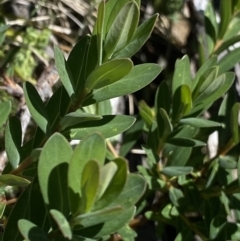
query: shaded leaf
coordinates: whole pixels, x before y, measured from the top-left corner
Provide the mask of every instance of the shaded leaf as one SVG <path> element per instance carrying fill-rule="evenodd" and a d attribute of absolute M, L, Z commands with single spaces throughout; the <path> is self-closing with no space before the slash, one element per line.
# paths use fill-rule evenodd
<path fill-rule="evenodd" d="M 25 187 L 29 185 L 31 182 L 28 180 L 22 177 L 13 175 L 11 174 L 4 174 L 0 175 L 0 182 L 5 185 L 21 187 Z"/>
<path fill-rule="evenodd" d="M 64 237 L 70 240 L 72 239 L 72 232 L 69 222 L 68 222 L 63 214 L 57 210 L 51 209 L 50 212 L 51 215 L 57 224 L 59 229 Z"/>
<path fill-rule="evenodd" d="M 167 140 L 168 143 L 172 144 L 177 146 L 190 147 L 205 146 L 207 144 L 203 142 L 198 140 L 185 138 L 180 138 L 180 137 L 178 138 L 172 138 Z"/>
<path fill-rule="evenodd" d="M 1 103 L 0 104 L 0 127 L 5 123 L 11 111 L 11 103 L 10 101 L 6 101 Z"/>
<path fill-rule="evenodd" d="M 240 140 L 240 134 L 238 118 L 239 118 L 240 103 L 235 103 L 232 108 L 231 111 L 230 122 L 230 126 L 232 135 L 232 139 L 234 143 L 234 144 L 238 144 Z"/>
<path fill-rule="evenodd" d="M 188 125 L 199 128 L 204 128 L 217 127 L 221 127 L 222 125 L 221 123 L 213 121 L 200 118 L 184 118 L 179 121 L 179 123 Z"/>
<path fill-rule="evenodd" d="M 212 219 L 210 226 L 210 236 L 209 234 L 210 239 L 214 239 L 218 237 L 223 231 L 223 230 L 227 223 L 226 218 L 223 216 L 218 215 Z"/>
<path fill-rule="evenodd" d="M 185 166 L 186 167 L 176 166 L 168 166 L 170 167 L 165 167 L 160 171 L 164 174 L 168 176 L 179 176 L 188 174 L 192 172 L 193 171 L 193 167 Z"/>
<path fill-rule="evenodd" d="M 38 93 L 34 86 L 29 82 L 25 82 L 23 86 L 25 100 L 26 100 L 27 105 L 32 117 L 36 123 L 44 133 L 48 133 L 49 126 L 48 125 L 48 117 L 47 112 L 45 106 Z"/>

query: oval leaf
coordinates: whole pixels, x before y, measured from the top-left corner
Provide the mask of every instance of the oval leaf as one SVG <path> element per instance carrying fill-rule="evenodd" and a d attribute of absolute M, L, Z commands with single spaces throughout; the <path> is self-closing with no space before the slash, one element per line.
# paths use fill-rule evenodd
<path fill-rule="evenodd" d="M 194 168 L 186 166 L 185 167 L 173 166 L 168 166 L 170 167 L 166 167 L 161 170 L 161 174 L 162 173 L 168 176 L 179 176 L 188 174 L 192 172 Z"/>

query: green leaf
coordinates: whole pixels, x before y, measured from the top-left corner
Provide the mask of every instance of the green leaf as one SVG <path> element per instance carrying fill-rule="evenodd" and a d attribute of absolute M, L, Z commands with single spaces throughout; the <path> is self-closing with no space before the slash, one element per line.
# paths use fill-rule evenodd
<path fill-rule="evenodd" d="M 232 16 L 232 5 L 231 1 L 221 1 L 220 4 L 220 18 L 219 31 L 218 38 L 221 39 L 222 39 L 228 27 L 230 20 Z"/>
<path fill-rule="evenodd" d="M 217 64 L 217 56 L 213 56 L 210 58 L 205 62 L 204 63 L 200 68 L 197 73 L 194 79 L 193 80 L 192 86 L 192 90 L 194 90 L 198 83 L 202 75 L 203 76 L 208 70 L 209 69 Z"/>
<path fill-rule="evenodd" d="M 192 172 L 193 171 L 193 167 L 185 166 L 186 167 L 176 166 L 168 166 L 170 167 L 165 167 L 161 170 L 161 174 L 162 173 L 168 176 L 179 176 L 188 174 Z"/>
<path fill-rule="evenodd" d="M 104 164 L 106 152 L 105 140 L 103 138 L 99 133 L 93 133 L 82 140 L 76 147 L 71 158 L 69 163 L 68 176 L 68 190 L 69 200 L 71 211 L 73 215 L 78 211 L 79 207 L 80 200 L 81 194 L 81 180 L 83 169 L 86 163 L 90 160 L 97 160 L 101 166 Z"/>
<path fill-rule="evenodd" d="M 218 215 L 212 219 L 210 226 L 210 234 L 209 236 L 211 240 L 215 239 L 215 238 L 219 237 L 219 236 L 223 231 L 223 230 L 227 223 L 226 218 L 226 217 Z"/>
<path fill-rule="evenodd" d="M 6 196 L 4 192 L 0 193 L 0 217 L 2 220 L 4 213 L 5 209 L 7 205 L 7 203 Z"/>
<path fill-rule="evenodd" d="M 29 185 L 31 182 L 28 180 L 19 176 L 17 176 L 10 174 L 2 174 L 4 175 L 0 175 L 0 183 L 4 184 L 5 185 L 21 187 L 25 187 Z"/>
<path fill-rule="evenodd" d="M 206 128 L 217 127 L 221 127 L 222 125 L 221 123 L 213 121 L 200 118 L 184 118 L 179 121 L 179 123 L 183 124 L 188 125 L 199 128 Z"/>
<path fill-rule="evenodd" d="M 72 81 L 74 87 L 74 91 L 77 97 L 78 96 L 82 93 L 85 85 L 85 73 L 86 61 L 91 38 L 90 37 L 89 35 L 85 35 L 80 41 L 76 43 L 69 55 L 68 59 L 67 60 L 67 64 L 71 73 Z"/>
<path fill-rule="evenodd" d="M 29 82 L 25 82 L 23 86 L 25 100 L 26 100 L 27 105 L 32 117 L 36 123 L 44 133 L 48 133 L 49 129 L 48 122 L 48 117 L 47 112 L 45 106 L 38 93 L 34 86 Z"/>
<path fill-rule="evenodd" d="M 89 92 L 93 89 L 98 89 L 105 86 L 109 85 L 117 81 L 118 81 L 125 76 L 131 71 L 133 64 L 131 60 L 129 59 L 114 59 L 112 60 L 107 62 L 103 64 L 94 70 L 87 78 L 85 87 L 87 92 Z"/>
<path fill-rule="evenodd" d="M 217 173 L 219 169 L 219 164 L 218 159 L 215 159 L 212 163 L 209 169 L 210 173 L 207 180 L 206 186 L 205 188 L 207 189 L 212 185 Z"/>
<path fill-rule="evenodd" d="M 137 236 L 137 235 L 136 231 L 135 231 L 127 225 L 124 226 L 116 232 L 120 235 L 120 236 L 124 238 L 124 240 L 129 241 L 134 241 Z"/>
<path fill-rule="evenodd" d="M 49 241 L 49 238 L 48 240 L 47 236 L 44 231 L 43 231 L 33 223 L 29 221 L 24 219 L 20 219 L 18 222 L 18 227 L 20 231 L 20 232 L 24 238 L 24 239 L 28 240 L 41 241 Z"/>
<path fill-rule="evenodd" d="M 80 213 L 89 213 L 95 201 L 98 188 L 100 179 L 100 167 L 98 162 L 93 160 L 86 163 L 82 172 L 81 181 L 81 200 Z"/>
<path fill-rule="evenodd" d="M 180 207 L 182 203 L 182 199 L 184 198 L 184 194 L 183 193 L 180 189 L 173 187 L 172 186 L 169 190 L 169 197 L 173 205 L 177 207 Z"/>
<path fill-rule="evenodd" d="M 97 131 L 101 132 L 104 138 L 108 138 L 114 136 L 115 136 L 123 132 L 132 126 L 135 121 L 135 118 L 131 116 L 127 116 L 121 115 L 117 116 L 111 115 L 106 115 L 105 117 L 104 115 L 102 120 L 94 121 L 90 121 L 77 126 L 76 128 L 74 127 L 69 131 L 65 132 L 65 134 L 70 134 L 70 138 L 73 139 L 80 140 L 84 138 L 85 136 Z"/>
<path fill-rule="evenodd" d="M 180 138 L 180 137 L 178 138 L 171 138 L 167 140 L 168 143 L 178 146 L 187 147 L 191 147 L 204 146 L 207 144 L 203 142 L 198 140 L 185 138 Z"/>
<path fill-rule="evenodd" d="M 117 206 L 113 207 L 110 207 L 97 211 L 79 215 L 75 217 L 71 220 L 71 226 L 75 227 L 72 229 L 79 229 L 78 225 L 79 226 L 84 227 L 88 227 L 96 225 L 116 218 L 116 215 L 119 215 L 123 210 L 121 206 Z"/>
<path fill-rule="evenodd" d="M 162 69 L 159 65 L 155 64 L 143 64 L 135 66 L 134 66 L 130 72 L 128 74 L 118 81 L 110 85 L 108 85 L 99 89 L 94 90 L 88 95 L 86 97 L 83 102 L 83 106 L 90 105 L 90 104 L 113 98 L 116 97 L 126 95 L 134 92 L 139 90 L 147 85 L 154 80 L 161 71 Z"/>
<path fill-rule="evenodd" d="M 20 120 L 16 117 L 14 117 L 14 116 L 10 118 L 6 126 L 5 133 L 5 147 L 9 162 L 14 169 L 17 168 L 21 159 L 21 150 L 22 136 L 22 132 Z"/>
<path fill-rule="evenodd" d="M 128 170 L 127 161 L 124 159 L 119 157 L 119 158 L 114 159 L 113 161 L 117 166 L 118 167 L 116 172 L 108 186 L 106 190 L 103 194 L 99 200 L 98 199 L 94 205 L 93 210 L 98 210 L 104 208 L 108 206 L 119 196 L 123 189 L 126 183 L 127 179 L 127 174 Z"/>
<path fill-rule="evenodd" d="M 191 91 L 188 85 L 181 85 L 174 93 L 173 99 L 173 103 L 172 118 L 173 122 L 176 122 L 180 120 L 181 118 L 189 113 L 192 107 L 192 102 Z"/>
<path fill-rule="evenodd" d="M 219 68 L 219 74 L 223 73 L 231 69 L 232 68 L 239 62 L 240 48 L 236 48 L 238 49 L 234 49 L 234 51 L 231 51 L 218 62 Z"/>
<path fill-rule="evenodd" d="M 176 91 L 180 86 L 185 85 L 189 87 L 191 90 L 192 85 L 192 81 L 190 71 L 190 65 L 189 58 L 186 54 L 182 59 L 178 59 L 175 64 L 174 77 L 173 75 L 172 86 L 172 95 L 173 97 Z"/>
<path fill-rule="evenodd" d="M 98 62 L 100 66 L 102 63 L 103 44 L 104 38 L 105 33 L 104 32 L 104 27 L 105 9 L 105 1 L 101 1 L 98 8 L 98 14 L 96 23 L 97 29 L 97 37 L 98 55 Z"/>
<path fill-rule="evenodd" d="M 231 110 L 230 122 L 230 126 L 232 135 L 232 139 L 234 144 L 238 144 L 240 140 L 240 132 L 238 119 L 240 107 L 240 103 L 235 103 Z"/>
<path fill-rule="evenodd" d="M 108 32 L 107 33 L 106 39 L 104 44 L 104 48 L 105 54 L 104 59 L 105 61 L 111 58 L 112 54 L 114 54 L 118 52 L 124 48 L 132 39 L 136 30 L 138 24 L 139 18 L 139 9 L 137 5 L 134 1 L 129 1 L 131 2 L 126 3 L 117 14 Z"/>
<path fill-rule="evenodd" d="M 226 194 L 224 193 L 226 192 L 221 191 L 221 194 L 220 199 L 222 204 L 223 204 L 227 215 L 230 215 L 230 201 Z"/>
<path fill-rule="evenodd" d="M 148 128 L 150 128 L 154 120 L 154 113 L 153 111 L 144 100 L 141 100 L 139 103 L 139 108 L 138 106 L 139 112 L 139 113 L 145 124 L 146 124 Z"/>
<path fill-rule="evenodd" d="M 240 157 L 239 157 L 237 165 L 238 181 L 238 182 L 240 186 Z"/>
<path fill-rule="evenodd" d="M 111 204 L 111 206 L 120 205 L 125 209 L 127 209 L 132 206 L 136 204 L 145 192 L 146 188 L 146 183 L 145 179 L 141 176 L 137 174 L 128 174 L 127 180 L 125 185 L 121 193 Z"/>
<path fill-rule="evenodd" d="M 235 157 L 231 156 L 219 156 L 219 163 L 220 167 L 221 167 L 225 169 L 236 169 L 237 167 L 237 163 L 238 163 Z"/>
<path fill-rule="evenodd" d="M 62 212 L 66 217 L 69 213 L 68 200 L 68 196 L 63 194 L 67 191 L 67 172 L 69 160 L 72 153 L 72 149 L 70 145 L 66 139 L 60 134 L 56 133 L 50 137 L 44 146 L 39 159 L 38 168 L 38 172 L 39 182 L 44 201 L 49 208 L 50 209 L 56 209 Z"/>
<path fill-rule="evenodd" d="M 63 55 L 63 54 L 59 48 L 55 45 L 54 48 L 55 59 L 56 65 L 60 79 L 69 96 L 71 99 L 75 98 L 74 91 L 74 87 L 69 76 L 70 72 L 68 69 L 67 63 Z"/>
<path fill-rule="evenodd" d="M 9 101 L 4 102 L 0 103 L 0 127 L 4 124 L 5 124 L 6 121 L 11 111 L 11 102 Z"/>
<path fill-rule="evenodd" d="M 64 237 L 70 240 L 72 239 L 72 231 L 69 223 L 63 214 L 57 210 L 51 209 L 50 212 L 51 215 L 57 224 L 59 229 Z"/>
<path fill-rule="evenodd" d="M 163 139 L 164 140 L 166 139 L 164 138 L 168 138 L 166 137 L 171 133 L 173 128 L 171 122 L 167 113 L 165 110 L 165 109 L 160 108 L 159 111 L 159 115 L 157 116 L 158 132 L 159 138 Z"/>
<path fill-rule="evenodd" d="M 139 51 L 148 39 L 150 36 L 152 32 L 157 19 L 159 15 L 160 14 L 154 14 L 154 15 L 145 21 L 137 28 L 135 33 L 130 43 L 126 45 L 123 49 L 118 52 L 119 53 L 114 54 L 113 58 L 129 58 Z"/>
<path fill-rule="evenodd" d="M 84 236 L 88 236 L 90 233 L 91 237 L 98 238 L 100 238 L 104 236 L 104 235 L 108 235 L 117 231 L 132 220 L 135 213 L 136 209 L 135 207 L 132 207 L 128 209 L 123 211 L 117 215 L 117 219 L 116 217 L 111 219 L 111 220 L 101 223 L 100 224 L 95 226 L 97 232 L 95 233 L 94 227 L 90 227 L 82 230 L 78 233 Z"/>
<path fill-rule="evenodd" d="M 88 121 L 94 120 L 98 120 L 102 119 L 102 117 L 98 115 L 91 114 L 82 112 L 81 111 L 78 111 L 70 113 L 63 117 L 60 123 L 61 128 L 64 129 L 69 128 L 74 125 L 77 124 Z"/>

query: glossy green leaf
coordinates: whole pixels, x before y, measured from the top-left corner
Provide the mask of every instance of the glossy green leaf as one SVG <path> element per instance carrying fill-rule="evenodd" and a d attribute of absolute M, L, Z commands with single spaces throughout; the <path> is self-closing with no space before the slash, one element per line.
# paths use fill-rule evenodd
<path fill-rule="evenodd" d="M 221 127 L 222 125 L 221 123 L 205 119 L 199 118 L 184 118 L 179 121 L 179 123 L 188 125 L 199 128 L 206 128 L 217 127 Z"/>
<path fill-rule="evenodd" d="M 97 193 L 99 183 L 100 179 L 100 168 L 98 163 L 99 162 L 91 160 L 93 161 L 88 161 L 85 165 L 82 172 L 81 181 L 81 201 L 80 212 L 82 213 L 86 213 L 90 211 L 95 201 Z"/>
<path fill-rule="evenodd" d="M 101 167 L 100 172 L 99 184 L 98 189 L 97 198 L 96 198 L 97 200 L 100 199 L 110 184 L 110 183 L 112 180 L 118 169 L 118 167 L 116 163 L 112 161 Z"/>
<path fill-rule="evenodd" d="M 121 206 L 117 206 L 113 207 L 110 207 L 97 211 L 79 215 L 73 218 L 70 225 L 74 227 L 74 229 L 79 229 L 78 226 L 80 226 L 87 227 L 96 225 L 116 218 L 116 215 L 119 215 L 123 210 Z"/>
<path fill-rule="evenodd" d="M 71 158 L 69 163 L 68 176 L 68 190 L 69 200 L 71 211 L 74 215 L 78 211 L 81 195 L 81 181 L 83 169 L 86 163 L 90 160 L 97 160 L 101 166 L 104 164 L 106 152 L 105 140 L 103 138 L 99 133 L 94 133 L 89 135 L 82 140 L 76 147 Z"/>
<path fill-rule="evenodd" d="M 97 29 L 97 37 L 98 55 L 98 62 L 100 66 L 102 63 L 103 44 L 104 36 L 105 35 L 104 30 L 105 30 L 104 27 L 105 9 L 105 1 L 101 1 L 98 8 L 98 14 L 96 23 Z"/>
<path fill-rule="evenodd" d="M 180 138 L 180 137 L 178 138 L 172 138 L 167 140 L 168 143 L 178 146 L 187 147 L 191 147 L 204 146 L 207 144 L 203 142 L 198 140 L 185 138 Z"/>
<path fill-rule="evenodd" d="M 192 107 L 192 102 L 191 91 L 188 85 L 181 85 L 174 93 L 173 99 L 173 103 L 172 118 L 173 122 L 176 122 L 180 120 L 181 118 L 189 113 Z"/>
<path fill-rule="evenodd" d="M 131 206 L 136 204 L 145 192 L 146 188 L 146 181 L 142 176 L 135 174 L 128 174 L 127 180 L 125 185 L 121 193 L 111 204 L 111 206 L 120 205 L 125 209 L 127 209 Z"/>
<path fill-rule="evenodd" d="M 51 215 L 55 222 L 56 222 L 59 229 L 64 237 L 70 240 L 72 239 L 72 231 L 69 223 L 63 214 L 57 210 L 51 209 L 50 212 Z"/>
<path fill-rule="evenodd" d="M 216 65 L 217 65 L 217 56 L 213 56 L 210 58 L 205 62 L 204 63 L 200 68 L 197 73 L 194 79 L 193 78 L 192 86 L 192 90 L 194 90 L 198 83 L 202 75 L 203 76 L 205 72 L 206 74 L 206 71 L 212 67 Z"/>
<path fill-rule="evenodd" d="M 237 163 L 238 163 L 235 157 L 231 156 L 219 156 L 219 163 L 220 167 L 221 167 L 225 169 L 236 169 L 237 167 Z"/>
<path fill-rule="evenodd" d="M 220 18 L 221 18 L 219 26 L 219 31 L 218 38 L 221 39 L 222 39 L 228 27 L 228 25 L 232 16 L 232 5 L 231 1 L 221 1 L 220 4 Z"/>
<path fill-rule="evenodd" d="M 125 76 L 131 71 L 133 64 L 131 60 L 129 59 L 114 59 L 103 64 L 94 70 L 87 78 L 85 87 L 87 91 L 88 92 L 89 92 L 93 89 L 98 89 L 102 87 L 106 86 L 118 81 Z"/>
<path fill-rule="evenodd" d="M 147 85 L 154 80 L 161 71 L 162 69 L 159 65 L 155 64 L 139 64 L 141 65 L 134 66 L 130 72 L 128 74 L 118 81 L 110 85 L 108 85 L 99 89 L 94 90 L 87 96 L 86 97 L 83 102 L 83 106 L 90 105 L 90 104 L 113 98 L 116 97 L 126 95 L 134 92 L 139 90 Z"/>
<path fill-rule="evenodd" d="M 137 28 L 135 33 L 132 39 L 129 44 L 128 44 L 121 50 L 118 53 L 114 54 L 113 58 L 129 58 L 131 57 L 140 50 L 150 36 L 152 32 L 157 19 L 159 15 L 157 14 L 154 15 L 145 21 Z"/>
<path fill-rule="evenodd" d="M 223 231 L 223 230 L 227 223 L 226 218 L 223 216 L 218 215 L 212 219 L 210 226 L 210 234 L 209 236 L 211 240 L 212 240 L 218 237 Z"/>
<path fill-rule="evenodd" d="M 127 161 L 124 159 L 119 157 L 119 158 L 114 159 L 113 161 L 117 166 L 117 170 L 111 181 L 108 186 L 106 190 L 102 195 L 100 199 L 94 204 L 93 210 L 98 210 L 104 208 L 108 206 L 119 196 L 123 189 L 126 183 L 127 179 L 127 174 L 128 170 Z"/>
<path fill-rule="evenodd" d="M 4 102 L 0 103 L 0 126 L 2 126 L 6 121 L 11 111 L 11 102 L 9 101 Z"/>
<path fill-rule="evenodd" d="M 75 98 L 74 91 L 74 87 L 69 76 L 71 74 L 69 69 L 69 72 L 68 69 L 67 63 L 65 59 L 63 54 L 59 48 L 55 45 L 54 48 L 54 52 L 56 65 L 60 79 L 69 96 L 71 99 Z"/>
<path fill-rule="evenodd" d="M 22 136 L 22 132 L 20 120 L 16 117 L 11 117 L 8 122 L 6 126 L 5 133 L 5 147 L 9 162 L 14 169 L 17 168 L 21 158 L 21 150 Z"/>
<path fill-rule="evenodd" d="M 85 35 L 80 41 L 76 43 L 69 55 L 68 60 L 67 58 L 67 63 L 71 72 L 72 82 L 74 87 L 74 91 L 76 95 L 78 97 L 83 90 L 85 85 L 85 70 L 86 60 L 90 43 L 90 39 L 91 39 L 89 35 Z"/>
<path fill-rule="evenodd" d="M 231 51 L 218 62 L 219 68 L 219 74 L 223 73 L 230 70 L 232 68 L 239 62 L 240 48 L 238 48 L 233 51 Z"/>
<path fill-rule="evenodd" d="M 188 86 L 191 90 L 192 85 L 192 81 L 190 71 L 190 63 L 189 58 L 186 54 L 182 59 L 178 59 L 175 64 L 174 77 L 173 75 L 172 86 L 172 95 L 173 97 L 175 93 L 178 88 L 183 85 Z"/>
<path fill-rule="evenodd" d="M 68 203 L 68 199 L 67 195 L 63 195 L 67 190 L 68 185 L 67 182 L 67 172 L 69 160 L 72 154 L 72 149 L 70 145 L 66 139 L 60 134 L 56 133 L 50 137 L 44 146 L 39 159 L 38 168 L 38 172 L 39 182 L 44 201 L 50 209 L 56 209 L 61 212 L 65 215 L 68 215 L 69 209 Z"/>
<path fill-rule="evenodd" d="M 170 167 L 165 167 L 160 171 L 164 174 L 168 176 L 179 176 L 188 174 L 192 172 L 193 171 L 193 167 L 185 166 L 186 167 L 176 166 L 168 166 Z"/>
<path fill-rule="evenodd" d="M 74 112 L 70 113 L 63 117 L 60 123 L 60 125 L 62 129 L 70 128 L 72 126 L 83 122 L 97 120 L 101 120 L 102 118 L 101 116 L 92 114 L 86 113 L 79 111 Z"/>
<path fill-rule="evenodd" d="M 238 119 L 240 107 L 240 103 L 235 103 L 231 110 L 230 122 L 230 126 L 231 130 L 233 143 L 238 144 L 240 140 L 240 132 Z"/>
<path fill-rule="evenodd" d="M 236 43 L 240 42 L 240 35 L 236 35 L 238 36 L 233 36 L 233 37 L 221 43 L 221 44 L 218 48 L 214 50 L 214 54 L 219 54 L 225 50 L 228 50 L 229 47 L 234 45 Z"/>
<path fill-rule="evenodd" d="M 134 1 L 129 1 L 131 2 L 126 3 L 117 14 L 115 17 L 113 22 L 107 33 L 106 38 L 104 45 L 104 49 L 105 53 L 104 59 L 105 61 L 110 58 L 111 58 L 112 54 L 116 53 L 123 49 L 132 39 L 136 30 L 138 24 L 139 18 L 139 9 L 137 5 Z"/>
<path fill-rule="evenodd" d="M 44 133 L 48 133 L 49 126 L 48 125 L 48 117 L 47 112 L 45 106 L 38 93 L 34 86 L 29 82 L 25 82 L 23 86 L 25 100 L 26 100 L 27 105 L 32 117 L 36 123 L 41 129 Z"/>
<path fill-rule="evenodd" d="M 25 187 L 29 185 L 31 182 L 28 180 L 19 176 L 17 176 L 10 174 L 2 174 L 4 175 L 0 175 L 0 183 L 4 184 L 5 185 L 21 187 Z"/>
<path fill-rule="evenodd" d="M 18 222 L 18 227 L 21 233 L 25 240 L 43 241 L 48 241 L 47 235 L 38 227 L 33 223 L 29 221 L 24 219 L 20 219 Z"/>
<path fill-rule="evenodd" d="M 75 139 L 80 140 L 84 138 L 85 136 L 97 131 L 101 132 L 104 138 L 108 138 L 119 134 L 123 132 L 132 126 L 135 121 L 135 118 L 131 116 L 127 116 L 121 115 L 117 116 L 111 115 L 106 115 L 105 117 L 104 115 L 102 120 L 94 121 L 90 121 L 77 126 L 76 129 L 74 126 L 71 130 L 66 132 L 66 134 L 69 133 L 71 139 Z"/>

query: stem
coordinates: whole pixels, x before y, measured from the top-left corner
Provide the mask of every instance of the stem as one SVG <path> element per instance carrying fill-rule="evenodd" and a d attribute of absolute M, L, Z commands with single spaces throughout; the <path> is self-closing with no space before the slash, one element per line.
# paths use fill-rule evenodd
<path fill-rule="evenodd" d="M 14 174 L 15 175 L 19 174 L 24 170 L 30 165 L 33 163 L 33 160 L 31 156 L 29 156 L 24 160 L 22 161 L 18 167 L 10 172 L 10 174 Z"/>
<path fill-rule="evenodd" d="M 107 138 L 106 142 L 109 149 L 113 155 L 113 156 L 117 158 L 119 156 L 112 144 Z"/>

